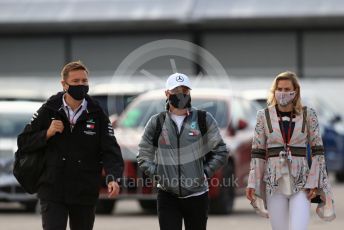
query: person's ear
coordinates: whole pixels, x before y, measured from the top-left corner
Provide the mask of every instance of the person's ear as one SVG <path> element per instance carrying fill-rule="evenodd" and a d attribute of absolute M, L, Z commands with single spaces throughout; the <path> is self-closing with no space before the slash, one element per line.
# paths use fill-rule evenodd
<path fill-rule="evenodd" d="M 66 80 L 61 80 L 61 84 L 64 92 L 65 90 L 65 93 L 68 89 L 68 86 L 66 82 L 64 81 Z"/>
<path fill-rule="evenodd" d="M 168 98 L 169 97 L 169 93 L 167 89 L 165 92 L 165 96 Z"/>

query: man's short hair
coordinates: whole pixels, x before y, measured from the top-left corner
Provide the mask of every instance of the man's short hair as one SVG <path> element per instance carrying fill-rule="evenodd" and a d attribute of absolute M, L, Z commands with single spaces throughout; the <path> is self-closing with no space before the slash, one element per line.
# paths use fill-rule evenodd
<path fill-rule="evenodd" d="M 69 72 L 79 70 L 84 70 L 88 74 L 89 72 L 85 65 L 80 61 L 74 61 L 69 63 L 64 66 L 61 72 L 61 76 L 63 80 L 66 80 L 69 74 Z"/>

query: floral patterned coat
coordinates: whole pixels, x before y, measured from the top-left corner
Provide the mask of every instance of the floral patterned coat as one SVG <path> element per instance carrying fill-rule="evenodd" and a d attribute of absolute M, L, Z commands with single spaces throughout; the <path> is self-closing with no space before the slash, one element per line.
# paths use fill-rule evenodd
<path fill-rule="evenodd" d="M 314 109 L 305 107 L 302 113 L 297 115 L 293 120 L 296 124 L 289 144 L 292 152 L 292 161 L 290 165 L 290 171 L 293 193 L 296 193 L 303 189 L 317 188 L 322 201 L 317 207 L 316 211 L 319 217 L 327 221 L 335 219 L 334 203 L 332 191 L 326 169 L 323 144 L 319 129 L 319 125 L 316 113 Z M 281 165 L 279 162 L 279 152 L 283 150 L 284 142 L 280 128 L 278 114 L 275 106 L 271 106 L 267 109 L 258 111 L 257 115 L 257 119 L 252 146 L 251 163 L 247 188 L 254 188 L 257 199 L 263 199 L 264 206 L 266 207 L 266 202 L 265 197 L 274 193 L 278 186 L 279 180 L 282 176 L 281 169 Z M 312 156 L 312 164 L 310 170 L 307 161 L 307 145 L 310 144 Z M 267 122 L 270 117 L 271 122 Z"/>

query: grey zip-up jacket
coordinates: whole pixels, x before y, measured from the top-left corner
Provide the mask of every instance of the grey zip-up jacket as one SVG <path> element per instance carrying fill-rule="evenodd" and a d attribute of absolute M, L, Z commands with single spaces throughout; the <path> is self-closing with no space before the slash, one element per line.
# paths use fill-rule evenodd
<path fill-rule="evenodd" d="M 154 176 L 158 181 L 160 188 L 178 197 L 184 197 L 196 193 L 208 190 L 208 184 L 205 175 L 209 178 L 226 162 L 228 153 L 227 148 L 220 134 L 216 121 L 210 113 L 206 113 L 207 134 L 202 138 L 201 132 L 198 123 L 197 110 L 192 108 L 189 114 L 184 120 L 180 133 L 175 123 L 171 118 L 168 111 L 164 123 L 161 123 L 162 130 L 158 142 L 158 148 L 154 147 L 153 141 L 157 125 L 158 114 L 152 116 L 145 128 L 139 147 L 139 152 L 137 158 L 138 164 L 145 174 L 152 177 Z M 204 157 L 209 151 L 213 152 L 208 155 L 206 162 Z"/>

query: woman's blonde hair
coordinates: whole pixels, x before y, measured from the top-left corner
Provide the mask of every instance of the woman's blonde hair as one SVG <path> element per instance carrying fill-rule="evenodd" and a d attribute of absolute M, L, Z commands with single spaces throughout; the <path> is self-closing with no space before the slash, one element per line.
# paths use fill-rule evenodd
<path fill-rule="evenodd" d="M 298 113 L 299 115 L 302 111 L 301 95 L 300 84 L 297 76 L 295 73 L 288 71 L 281 73 L 277 75 L 272 84 L 267 101 L 268 106 L 273 106 L 277 105 L 277 101 L 275 97 L 275 92 L 277 88 L 279 80 L 290 80 L 292 83 L 296 92 L 296 95 L 293 101 L 294 108 L 294 112 Z"/>

